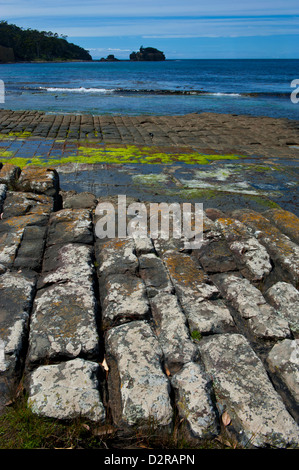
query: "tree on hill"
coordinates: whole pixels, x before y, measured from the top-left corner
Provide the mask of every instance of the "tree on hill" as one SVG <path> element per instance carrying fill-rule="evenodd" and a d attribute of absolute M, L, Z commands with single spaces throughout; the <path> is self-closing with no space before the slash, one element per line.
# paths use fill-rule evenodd
<path fill-rule="evenodd" d="M 92 60 L 92 58 L 88 52 L 80 46 L 70 43 L 66 40 L 66 36 L 59 37 L 57 33 L 29 29 L 24 29 L 12 24 L 9 24 L 5 21 L 0 21 L 0 45 L 10 48 L 13 48 L 16 61 L 26 61 L 43 60 L 47 61 L 60 60 Z"/>

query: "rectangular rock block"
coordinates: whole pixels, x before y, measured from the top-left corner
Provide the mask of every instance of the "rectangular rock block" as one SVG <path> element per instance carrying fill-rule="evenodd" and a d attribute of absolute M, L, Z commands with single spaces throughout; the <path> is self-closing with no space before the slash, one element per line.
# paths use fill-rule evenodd
<path fill-rule="evenodd" d="M 230 417 L 231 421 L 227 429 L 232 429 L 243 446 L 267 447 L 268 446 L 281 448 L 298 447 L 299 441 L 299 427 L 286 409 L 282 400 L 274 388 L 260 360 L 254 352 L 245 338 L 238 334 L 221 334 L 202 339 L 199 346 L 201 356 L 207 372 L 212 378 L 220 416 L 226 411 Z"/>
<path fill-rule="evenodd" d="M 136 321 L 113 328 L 108 331 L 105 340 L 106 345 L 107 361 L 110 370 L 108 378 L 109 395 L 110 405 L 114 422 L 117 426 L 126 430 L 138 425 L 138 429 L 153 424 L 159 427 L 170 427 L 173 416 L 170 398 L 170 384 L 162 369 L 162 362 L 163 354 L 158 342 L 148 323 L 144 321 Z"/>

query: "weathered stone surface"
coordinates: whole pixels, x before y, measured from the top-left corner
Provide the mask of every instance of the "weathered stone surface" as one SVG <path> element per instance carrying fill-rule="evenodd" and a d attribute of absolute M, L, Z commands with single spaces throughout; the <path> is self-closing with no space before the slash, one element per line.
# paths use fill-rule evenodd
<path fill-rule="evenodd" d="M 138 260 L 134 252 L 135 246 L 133 239 L 130 238 L 126 239 L 118 239 L 116 238 L 101 242 L 97 239 L 96 244 L 95 253 L 98 266 L 98 273 L 103 278 L 109 275 L 116 274 L 122 274 L 126 273 L 135 274 L 138 269 Z"/>
<path fill-rule="evenodd" d="M 173 414 L 169 395 L 170 387 L 167 377 L 163 372 L 161 365 L 163 354 L 158 342 L 149 325 L 144 321 L 135 321 L 109 330 L 106 337 L 107 362 L 110 369 L 108 380 L 110 402 L 113 419 L 117 426 L 131 427 L 135 425 L 148 426 L 151 422 L 159 426 L 170 426 Z"/>
<path fill-rule="evenodd" d="M 151 309 L 155 325 L 155 330 L 157 334 L 160 345 L 164 354 L 165 362 L 169 370 L 171 371 L 182 365 L 195 359 L 197 353 L 197 349 L 191 340 L 189 332 L 186 323 L 186 318 L 181 309 L 177 300 L 176 296 L 163 292 L 156 295 L 150 302 Z"/>
<path fill-rule="evenodd" d="M 30 382 L 28 404 L 33 412 L 41 416 L 49 417 L 59 419 L 68 419 L 80 417 L 87 418 L 93 421 L 102 422 L 105 420 L 105 410 L 100 396 L 97 375 L 99 367 L 96 363 L 77 358 L 73 360 L 55 365 L 47 365 L 38 367 L 32 374 L 30 378 Z"/>
<path fill-rule="evenodd" d="M 26 227 L 45 227 L 50 215 L 43 213 L 42 207 L 40 213 L 36 213 L 24 216 L 14 217 L 2 221 L 0 225 L 0 263 L 7 267 L 13 266 L 16 257 L 21 244 L 24 232 Z"/>
<path fill-rule="evenodd" d="M 57 171 L 55 169 L 30 166 L 23 168 L 17 184 L 17 190 L 27 192 L 32 192 L 40 194 L 43 194 L 54 197 L 58 194 L 59 188 L 59 179 Z"/>
<path fill-rule="evenodd" d="M 89 244 L 93 243 L 92 221 L 91 216 L 91 211 L 87 209 L 63 209 L 52 214 L 50 217 L 47 245 L 62 243 L 78 243 Z"/>
<path fill-rule="evenodd" d="M 184 305 L 184 311 L 188 319 L 189 328 L 191 333 L 196 331 L 202 334 L 212 334 L 228 332 L 234 328 L 235 324 L 230 312 L 221 299 L 217 300 L 213 300 L 193 301 L 189 303 L 185 302 Z"/>
<path fill-rule="evenodd" d="M 195 298 L 199 300 L 199 301 L 216 296 L 218 293 L 218 289 L 214 286 L 208 283 L 207 285 L 208 277 L 195 260 L 188 255 L 183 253 L 167 252 L 162 257 L 178 296 L 182 302 L 187 302 L 189 297 L 190 302 Z"/>
<path fill-rule="evenodd" d="M 21 169 L 15 165 L 9 164 L 8 163 L 3 165 L 0 171 L 0 184 L 6 184 L 10 186 L 14 186 L 21 173 Z"/>
<path fill-rule="evenodd" d="M 157 293 L 162 292 L 173 293 L 173 286 L 171 282 L 167 271 L 161 259 L 152 253 L 148 254 L 142 255 L 139 258 L 139 273 L 145 284 L 147 291 L 148 296 L 151 297 L 155 296 Z"/>
<path fill-rule="evenodd" d="M 242 264 L 246 269 L 242 271 L 245 276 L 254 281 L 262 279 L 269 274 L 272 269 L 272 266 L 270 261 L 270 257 L 265 248 L 256 238 L 250 236 L 246 226 L 239 221 L 234 219 L 221 217 L 215 223 L 216 227 L 222 232 L 226 239 L 229 247 L 238 263 L 242 269 Z"/>
<path fill-rule="evenodd" d="M 299 427 L 285 408 L 282 400 L 273 387 L 261 362 L 244 337 L 238 334 L 222 334 L 202 339 L 199 345 L 201 355 L 207 372 L 212 378 L 217 401 L 217 406 L 221 415 L 226 410 L 231 418 L 230 427 L 234 430 L 241 443 L 246 446 L 250 443 L 254 446 L 261 447 L 269 446 L 282 448 L 299 446 Z"/>
<path fill-rule="evenodd" d="M 264 212 L 263 215 L 265 217 L 273 223 L 280 231 L 286 235 L 293 241 L 297 244 L 299 244 L 299 218 L 294 214 L 288 211 L 282 209 L 274 208 Z"/>
<path fill-rule="evenodd" d="M 24 193 L 20 192 L 8 191 L 6 199 L 3 208 L 3 213 L 2 220 L 18 216 L 22 216 L 28 214 L 41 213 L 42 210 L 44 214 L 49 214 L 53 209 L 53 198 L 48 196 L 31 193 Z"/>
<path fill-rule="evenodd" d="M 280 377 L 287 387 L 297 403 L 299 402 L 299 340 L 294 340 L 286 339 L 279 343 L 278 343 L 273 347 L 268 355 L 267 361 L 271 371 Z"/>
<path fill-rule="evenodd" d="M 285 320 L 289 322 L 290 330 L 295 334 L 299 334 L 299 319 L 298 315 L 299 309 L 299 293 L 297 289 L 291 284 L 284 282 L 278 282 L 270 288 L 265 292 L 265 297 L 269 302 Z"/>
<path fill-rule="evenodd" d="M 254 286 L 248 280 L 234 274 L 223 274 L 215 277 L 217 284 L 226 298 L 230 301 L 234 307 L 248 323 L 253 333 L 258 337 L 262 338 L 283 339 L 290 336 L 290 329 L 287 321 L 280 317 L 274 309 L 268 304 L 260 291 Z"/>
<path fill-rule="evenodd" d="M 245 210 L 238 210 L 233 212 L 232 216 L 238 219 L 251 229 L 253 234 L 267 250 L 275 264 L 278 264 L 282 271 L 286 279 L 282 280 L 290 280 L 297 288 L 299 280 L 299 249 L 298 245 L 291 241 L 287 236 L 282 233 L 274 226 L 270 222 L 270 221 L 261 215 L 253 211 Z"/>
<path fill-rule="evenodd" d="M 200 262 L 207 273 L 216 273 L 221 272 L 236 271 L 237 267 L 236 263 L 228 246 L 225 240 L 220 240 L 216 241 L 212 240 L 210 243 L 206 244 L 199 250 L 198 254 Z"/>
<path fill-rule="evenodd" d="M 74 243 L 69 243 L 65 245 L 52 245 L 46 249 L 43 260 L 43 272 L 39 284 L 40 287 L 57 283 L 71 282 L 80 284 L 80 286 L 86 286 L 87 290 L 90 289 L 93 284 L 94 270 L 92 259 L 92 248 L 90 245 L 86 245 Z"/>
<path fill-rule="evenodd" d="M 4 344 L 4 362 L 0 364 L 0 371 L 4 372 L 10 369 L 14 370 L 19 365 L 20 355 L 22 351 L 28 330 L 29 315 L 31 310 L 35 289 L 36 281 L 36 277 L 29 273 L 25 274 L 21 273 L 13 273 L 8 271 L 0 277 L 0 337 Z"/>
<path fill-rule="evenodd" d="M 99 341 L 96 323 L 96 302 L 92 287 L 83 282 L 78 279 L 77 282 L 65 282 L 62 284 L 57 283 L 47 288 L 40 290 L 35 297 L 29 340 L 28 363 L 30 367 L 36 363 L 43 363 L 49 360 L 68 358 L 75 358 L 82 354 L 87 358 L 92 358 L 98 353 Z"/>
<path fill-rule="evenodd" d="M 92 209 L 96 208 L 97 200 L 93 194 L 86 192 L 82 192 L 84 193 L 74 194 L 70 194 L 63 198 L 63 208 L 65 209 L 69 208 L 74 209 L 88 209 L 88 208 Z"/>
<path fill-rule="evenodd" d="M 0 212 L 2 215 L 3 205 L 6 195 L 7 187 L 5 184 L 0 184 Z"/>
<path fill-rule="evenodd" d="M 170 379 L 175 392 L 179 418 L 184 419 L 188 424 L 192 437 L 204 438 L 215 437 L 219 431 L 218 422 L 215 409 L 211 398 L 212 392 L 211 380 L 204 371 L 202 366 L 193 362 L 189 362 L 183 366 L 183 368 Z"/>
<path fill-rule="evenodd" d="M 105 329 L 114 325 L 132 320 L 140 319 L 144 319 L 147 315 L 149 311 L 149 306 L 146 294 L 145 286 L 142 280 L 136 276 L 125 274 L 120 274 L 118 275 L 112 275 L 107 277 L 101 291 L 102 321 L 102 325 Z"/>

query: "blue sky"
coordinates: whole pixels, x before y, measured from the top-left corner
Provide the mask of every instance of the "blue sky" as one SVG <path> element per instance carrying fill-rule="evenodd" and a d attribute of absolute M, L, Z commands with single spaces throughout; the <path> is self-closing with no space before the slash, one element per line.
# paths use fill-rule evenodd
<path fill-rule="evenodd" d="M 73 42 L 89 50 L 94 59 L 113 54 L 120 59 L 128 59 L 131 51 L 138 50 L 141 45 L 155 47 L 163 51 L 168 59 L 185 58 L 299 58 L 299 2 L 291 0 L 253 0 L 246 2 L 239 0 L 82 0 L 0 0 L 1 18 L 22 27 L 55 32 L 68 35 L 68 41 Z"/>

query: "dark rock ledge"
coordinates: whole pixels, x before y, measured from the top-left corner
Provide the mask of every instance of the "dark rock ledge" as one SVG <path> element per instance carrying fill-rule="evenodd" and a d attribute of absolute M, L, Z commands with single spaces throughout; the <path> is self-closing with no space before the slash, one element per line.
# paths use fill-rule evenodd
<path fill-rule="evenodd" d="M 182 420 L 180 431 L 191 443 L 217 436 L 223 424 L 223 416 L 229 416 L 228 432 L 244 446 L 259 447 L 299 447 L 298 404 L 299 307 L 298 280 L 299 270 L 298 219 L 288 212 L 274 209 L 263 214 L 239 209 L 229 215 L 207 209 L 204 221 L 204 243 L 200 250 L 187 251 L 183 249 L 182 240 L 121 239 L 99 240 L 94 235 L 96 198 L 91 194 L 60 191 L 58 175 L 54 169 L 24 168 L 22 172 L 16 167 L 5 165 L 0 171 L 1 218 L 0 223 L 0 320 L 1 342 L 0 370 L 1 408 L 5 408 L 11 388 L 17 386 L 22 377 L 32 410 L 39 415 L 62 419 L 83 416 L 97 422 L 109 422 L 122 434 L 129 435 L 135 427 L 146 427 L 152 418 L 163 432 L 171 431 L 175 414 Z"/>

